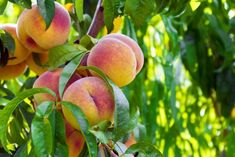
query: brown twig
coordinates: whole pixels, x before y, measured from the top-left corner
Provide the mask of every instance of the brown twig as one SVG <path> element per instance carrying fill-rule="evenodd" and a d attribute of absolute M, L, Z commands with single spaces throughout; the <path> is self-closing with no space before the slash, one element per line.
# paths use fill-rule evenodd
<path fill-rule="evenodd" d="M 103 13 L 102 0 L 99 0 L 97 4 L 96 11 L 95 11 L 93 19 L 91 24 L 88 30 L 87 34 L 93 37 L 96 37 L 99 32 L 104 25 L 104 18 Z"/>
<path fill-rule="evenodd" d="M 109 152 L 111 156 L 112 157 L 118 157 L 118 155 L 116 155 L 110 147 L 109 145 L 105 144 L 102 145 L 109 151 Z"/>

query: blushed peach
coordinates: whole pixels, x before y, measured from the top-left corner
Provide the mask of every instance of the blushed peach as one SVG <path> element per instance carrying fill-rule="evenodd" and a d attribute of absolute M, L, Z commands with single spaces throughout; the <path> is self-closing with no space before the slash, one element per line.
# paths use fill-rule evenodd
<path fill-rule="evenodd" d="M 112 121 L 113 119 L 114 110 L 115 106 L 114 99 L 112 93 L 105 82 L 100 78 L 96 77 L 86 77 L 78 80 L 71 84 L 66 90 L 63 96 L 62 100 L 70 102 L 78 106 L 79 106 L 86 116 L 91 126 L 96 124 L 104 120 L 108 120 Z M 80 128 L 79 124 L 78 124 L 76 119 L 71 112 L 71 111 L 66 108 L 67 107 L 62 106 L 62 110 L 66 120 L 71 124 L 71 126 L 79 130 Z"/>
<path fill-rule="evenodd" d="M 36 4 L 33 5 L 31 9 L 27 9 L 23 11 L 18 20 L 17 25 L 17 35 L 22 44 L 27 48 L 33 52 L 44 52 L 49 49 L 58 45 L 65 43 L 68 37 L 70 29 L 70 17 L 68 12 L 62 5 L 57 2 L 55 2 L 55 12 L 54 17 L 49 27 L 49 28 L 46 29 L 46 24 L 44 20 L 39 11 L 39 9 Z"/>
<path fill-rule="evenodd" d="M 53 71 L 47 71 L 38 77 L 36 81 L 34 83 L 33 88 L 48 88 L 55 92 L 57 96 L 58 101 L 62 100 L 61 99 L 59 95 L 59 79 L 63 69 L 61 68 L 60 68 Z M 36 104 L 37 105 L 43 102 L 44 101 L 56 101 L 56 99 L 52 96 L 49 94 L 35 94 L 34 97 Z M 76 74 L 74 74 L 69 81 L 66 86 L 65 89 L 71 84 L 75 81 L 81 78 L 80 77 L 80 76 Z"/>
<path fill-rule="evenodd" d="M 15 65 L 9 65 L 2 67 L 0 67 L 0 80 L 7 80 L 15 78 L 24 73 L 25 69 L 26 69 L 26 65 L 25 62 L 20 63 Z"/>
<path fill-rule="evenodd" d="M 114 38 L 119 40 L 127 44 L 133 51 L 135 55 L 137 63 L 136 69 L 136 73 L 138 74 L 142 68 L 144 63 L 144 57 L 143 53 L 141 49 L 137 43 L 137 42 L 132 39 L 129 37 L 125 35 L 121 34 L 113 33 L 114 34 L 109 34 L 104 37 L 107 38 Z"/>
<path fill-rule="evenodd" d="M 121 40 L 111 37 L 104 37 L 92 48 L 87 60 L 87 65 L 90 66 L 95 66 L 101 69 L 114 83 L 120 87 L 127 85 L 134 80 L 135 77 L 137 73 L 137 61 L 135 53 L 131 47 L 126 43 L 125 43 Z M 94 75 L 97 75 L 92 71 L 90 72 Z"/>
<path fill-rule="evenodd" d="M 69 157 L 78 157 L 78 156 L 82 150 L 84 146 L 85 141 L 82 134 L 77 130 L 72 127 L 67 121 L 65 121 L 66 129 L 66 144 L 68 145 Z"/>

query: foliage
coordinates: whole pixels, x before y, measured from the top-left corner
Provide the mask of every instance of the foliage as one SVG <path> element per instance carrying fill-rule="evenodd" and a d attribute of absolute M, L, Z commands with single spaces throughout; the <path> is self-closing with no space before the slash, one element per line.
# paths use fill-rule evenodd
<path fill-rule="evenodd" d="M 111 151 L 106 142 L 112 139 L 116 145 L 120 142 L 125 142 L 132 130 L 138 143 L 126 149 L 122 149 L 118 155 L 139 152 L 139 156 L 149 155 L 155 156 L 163 154 L 163 156 L 223 156 L 234 157 L 235 115 L 231 115 L 235 104 L 235 79 L 234 23 L 235 17 L 234 2 L 229 0 L 220 1 L 216 0 L 199 1 L 191 0 L 163 0 L 103 0 L 102 4 L 104 8 L 104 23 L 110 33 L 113 28 L 113 20 L 120 15 L 123 19 L 123 25 L 120 32 L 127 35 L 136 40 L 143 50 L 145 58 L 144 68 L 134 81 L 126 87 L 120 89 L 114 84 L 98 69 L 91 67 L 86 67 L 95 71 L 102 76 L 112 90 L 115 98 L 116 105 L 114 126 L 110 126 L 109 122 L 104 122 L 93 128 L 90 127 L 83 113 L 73 105 L 65 102 L 62 104 L 68 107 L 82 124 L 82 132 L 88 143 L 83 154 L 94 156 L 97 152 L 96 139 L 105 146 L 104 151 Z M 51 92 L 44 89 L 37 91 L 31 89 L 36 76 L 32 71 L 27 70 L 23 76 L 9 81 L 0 80 L 0 135 L 1 139 L 0 156 L 10 152 L 14 153 L 14 156 L 43 156 L 40 154 L 48 154 L 56 156 L 60 154 L 66 155 L 68 153 L 64 138 L 64 125 L 60 124 L 61 116 L 54 107 L 58 104 L 47 102 L 42 104 L 36 112 L 33 107 L 32 94 L 39 92 Z M 70 13 L 73 27 L 68 43 L 51 49 L 48 64 L 51 69 L 61 66 L 65 66 L 60 83 L 60 94 L 62 95 L 66 83 L 81 61 L 81 59 L 92 47 L 97 40 L 85 35 L 94 13 L 97 4 L 97 0 L 67 0 L 63 1 L 58 0 L 61 4 L 75 3 L 75 12 Z M 4 0 L 0 2 L 1 23 L 15 22 L 23 8 L 30 8 L 32 2 L 29 0 L 25 1 L 17 0 Z M 37 1 L 48 27 L 53 16 L 53 10 L 51 5 L 46 5 L 52 1 Z M 102 30 L 98 33 L 98 38 L 104 35 Z M 14 7 L 14 14 L 9 10 Z M 78 39 L 79 44 L 73 44 Z"/>

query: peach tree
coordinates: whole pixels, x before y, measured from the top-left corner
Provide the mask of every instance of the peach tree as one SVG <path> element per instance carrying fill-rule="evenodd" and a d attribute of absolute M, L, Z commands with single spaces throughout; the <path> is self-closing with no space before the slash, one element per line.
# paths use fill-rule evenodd
<path fill-rule="evenodd" d="M 222 1 L 166 0 L 32 0 L 1 0 L 0 5 L 0 156 L 59 156 L 63 157 L 88 156 L 92 157 L 141 156 L 234 156 L 235 123 L 234 58 L 234 2 L 227 0 Z"/>
<path fill-rule="evenodd" d="M 144 65 L 144 55 L 136 41 L 125 35 L 118 34 L 102 35 L 104 25 L 107 33 L 115 32 L 113 23 L 116 18 L 121 18 L 125 13 L 130 15 L 136 24 L 145 23 L 145 19 L 138 20 L 132 14 L 139 11 L 134 6 L 142 2 L 98 0 L 92 20 L 84 11 L 85 1 L 79 0 L 68 2 L 64 6 L 54 0 L 38 1 L 34 4 L 29 0 L 25 1 L 5 1 L 0 4 L 1 13 L 3 13 L 7 4 L 12 3 L 23 8 L 15 24 L 1 24 L 1 56 L 0 79 L 4 80 L 1 85 L 2 90 L 5 94 L 0 119 L 1 123 L 0 134 L 1 146 L 7 154 L 11 154 L 15 156 L 93 156 L 131 156 L 136 155 L 161 156 L 160 152 L 150 143 L 143 141 L 136 142 L 128 148 L 125 144 L 128 139 L 128 135 L 138 126 L 138 110 L 131 112 L 129 103 L 120 87 L 126 86 L 133 81 Z M 31 71 L 39 77 L 31 77 L 24 81 L 19 93 L 15 95 L 9 87 L 7 82 L 25 73 L 29 78 Z M 142 4 L 145 10 L 152 9 L 147 1 Z M 70 28 L 79 34 L 69 36 Z M 153 10 L 145 11 L 146 16 L 152 16 Z M 96 39 L 97 34 L 101 39 Z"/>

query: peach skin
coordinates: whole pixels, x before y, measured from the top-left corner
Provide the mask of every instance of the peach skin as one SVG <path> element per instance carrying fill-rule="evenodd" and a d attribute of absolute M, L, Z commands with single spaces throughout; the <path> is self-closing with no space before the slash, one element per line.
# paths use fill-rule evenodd
<path fill-rule="evenodd" d="M 48 88 L 55 92 L 57 96 L 58 101 L 62 100 L 61 99 L 59 95 L 59 79 L 63 69 L 61 68 L 60 68 L 53 71 L 47 71 L 38 77 L 36 81 L 34 83 L 33 88 Z M 56 101 L 54 97 L 49 94 L 36 94 L 35 96 L 34 94 L 35 103 L 36 101 L 36 106 L 44 101 Z M 80 76 L 76 74 L 74 74 L 69 81 L 65 89 L 71 84 L 75 81 L 81 78 L 80 77 Z"/>
<path fill-rule="evenodd" d="M 101 69 L 114 83 L 120 87 L 124 86 L 128 84 L 133 81 L 136 75 L 136 71 L 137 63 L 135 55 L 132 49 L 125 43 L 120 40 L 113 38 L 108 38 L 104 37 L 92 48 L 87 60 L 87 65 L 90 66 L 95 66 Z M 95 73 L 91 71 L 92 75 L 96 75 Z"/>
<path fill-rule="evenodd" d="M 62 99 L 64 101 L 70 102 L 78 106 L 79 106 L 86 116 L 91 126 L 96 124 L 104 120 L 108 120 L 112 121 L 113 119 L 114 110 L 115 106 L 114 99 L 112 94 L 106 83 L 100 78 L 96 77 L 86 77 L 78 80 L 71 84 L 66 90 Z M 66 120 L 70 123 L 72 127 L 77 128 L 75 129 L 80 130 L 79 124 L 77 122 L 71 111 L 66 108 L 67 107 L 62 106 L 62 110 Z"/>
<path fill-rule="evenodd" d="M 107 38 L 114 38 L 119 40 L 127 44 L 133 51 L 135 55 L 137 63 L 136 69 L 136 73 L 138 74 L 142 68 L 144 63 L 144 56 L 142 51 L 138 44 L 134 40 L 127 36 L 122 34 L 112 33 L 114 34 L 109 34 L 104 37 Z"/>
<path fill-rule="evenodd" d="M 66 144 L 68 145 L 69 157 L 78 157 L 78 156 L 82 150 L 84 145 L 85 141 L 81 133 L 70 125 L 67 121 L 65 121 L 66 135 Z"/>
<path fill-rule="evenodd" d="M 0 67 L 0 80 L 7 80 L 15 78 L 20 75 L 23 74 L 26 68 L 26 66 L 25 62 L 20 63 L 15 65 L 9 65 L 2 67 Z"/>
<path fill-rule="evenodd" d="M 38 8 L 36 4 L 33 5 L 31 9 L 27 9 L 23 11 L 19 18 L 17 22 L 17 35 L 22 44 L 31 51 L 34 52 L 44 52 L 49 49 L 58 45 L 65 43 L 68 37 L 70 29 L 70 17 L 68 12 L 62 5 L 57 2 L 55 2 L 55 14 L 53 19 L 48 29 L 46 29 L 46 25 L 44 20 L 40 13 Z"/>

